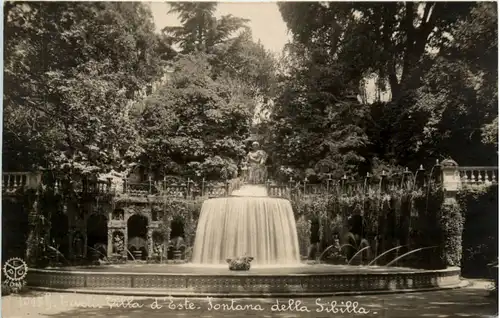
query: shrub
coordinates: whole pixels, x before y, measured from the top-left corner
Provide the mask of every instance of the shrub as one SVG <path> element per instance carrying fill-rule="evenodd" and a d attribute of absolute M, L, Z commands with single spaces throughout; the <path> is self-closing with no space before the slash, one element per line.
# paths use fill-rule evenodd
<path fill-rule="evenodd" d="M 441 215 L 440 222 L 442 239 L 441 252 L 441 259 L 443 266 L 460 266 L 462 254 L 462 234 L 464 222 L 462 214 L 462 210 L 458 202 L 453 198 L 446 198 L 441 207 Z"/>

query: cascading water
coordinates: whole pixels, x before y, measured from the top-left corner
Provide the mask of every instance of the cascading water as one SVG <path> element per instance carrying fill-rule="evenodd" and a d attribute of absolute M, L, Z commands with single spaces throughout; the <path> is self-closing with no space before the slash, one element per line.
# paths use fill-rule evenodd
<path fill-rule="evenodd" d="M 269 265 L 300 265 L 299 247 L 295 221 L 291 204 L 288 200 L 268 197 L 264 186 L 248 185 L 233 193 L 232 197 L 208 199 L 203 203 L 196 233 L 192 257 L 192 264 L 218 265 L 226 264 L 226 259 L 241 256 L 250 256 L 254 257 L 252 265 L 264 266 Z"/>

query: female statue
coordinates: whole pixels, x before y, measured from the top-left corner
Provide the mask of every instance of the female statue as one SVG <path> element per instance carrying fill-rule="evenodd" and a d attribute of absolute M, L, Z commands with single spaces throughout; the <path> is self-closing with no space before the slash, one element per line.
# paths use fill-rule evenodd
<path fill-rule="evenodd" d="M 247 179 L 246 181 L 250 184 L 264 184 L 267 176 L 267 173 L 265 163 L 267 159 L 267 155 L 265 151 L 261 150 L 259 143 L 255 141 L 252 144 L 252 150 L 248 153 L 246 157 L 247 171 Z"/>

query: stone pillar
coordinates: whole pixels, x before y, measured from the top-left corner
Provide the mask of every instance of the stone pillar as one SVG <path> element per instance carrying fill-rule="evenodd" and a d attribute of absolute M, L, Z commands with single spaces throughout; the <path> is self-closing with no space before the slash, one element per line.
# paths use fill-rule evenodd
<path fill-rule="evenodd" d="M 111 224 L 108 220 L 107 238 L 107 257 L 108 259 L 112 257 L 113 249 L 113 230 L 114 230 L 111 226 Z"/>
<path fill-rule="evenodd" d="M 461 181 L 457 163 L 451 159 L 446 159 L 441 162 L 440 167 L 441 165 L 442 184 L 446 199 L 447 198 L 455 198 L 456 194 L 461 186 Z"/>
<path fill-rule="evenodd" d="M 440 252 L 441 264 L 443 267 L 460 266 L 462 250 L 462 242 L 463 220 L 461 208 L 456 198 L 457 193 L 461 187 L 461 181 L 458 168 L 458 164 L 454 161 L 450 159 L 446 159 L 440 163 L 441 171 L 442 185 L 444 194 L 443 201 L 441 205 L 438 221 L 442 239 L 440 247 Z"/>
<path fill-rule="evenodd" d="M 32 190 L 28 190 L 28 204 L 24 207 L 29 210 L 28 214 L 29 232 L 27 242 L 27 246 L 25 254 L 25 258 L 29 266 L 32 266 L 36 264 L 40 249 L 38 228 L 37 225 L 39 221 L 39 209 L 38 194 L 36 190 L 30 189 Z"/>
<path fill-rule="evenodd" d="M 26 185 L 28 189 L 38 189 L 39 185 L 40 187 L 42 175 L 41 172 L 35 172 L 33 173 L 29 173 L 27 176 Z"/>
<path fill-rule="evenodd" d="M 152 258 L 151 257 L 153 253 L 153 241 L 152 237 L 153 229 L 150 224 L 147 228 L 147 246 L 148 258 Z"/>
<path fill-rule="evenodd" d="M 123 239 L 124 251 L 123 251 L 125 259 L 128 259 L 128 231 L 127 222 L 125 222 L 123 230 L 124 237 Z"/>

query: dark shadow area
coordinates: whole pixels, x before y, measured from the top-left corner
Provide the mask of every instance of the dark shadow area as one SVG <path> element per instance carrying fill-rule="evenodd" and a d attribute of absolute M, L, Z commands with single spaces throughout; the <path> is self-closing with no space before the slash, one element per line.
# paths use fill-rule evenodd
<path fill-rule="evenodd" d="M 147 246 L 147 232 L 148 220 L 146 216 L 136 214 L 130 217 L 127 222 L 128 240 L 128 249 L 130 253 L 128 253 L 128 259 L 143 260 L 147 259 L 148 255 Z"/>
<path fill-rule="evenodd" d="M 97 259 L 101 259 L 105 257 L 107 252 L 106 250 L 107 242 L 107 218 L 103 215 L 92 214 L 87 221 L 87 258 L 94 260 Z"/>
<path fill-rule="evenodd" d="M 479 195 L 475 195 L 471 194 L 464 197 L 462 203 L 465 209 L 464 213 L 465 219 L 462 246 L 463 253 L 462 260 L 462 274 L 464 277 L 477 278 L 489 278 L 492 274 L 488 264 L 498 259 L 498 186 L 491 186 L 488 191 Z"/>
<path fill-rule="evenodd" d="M 51 240 L 50 245 L 58 251 L 67 258 L 69 250 L 68 229 L 68 217 L 60 212 L 58 212 L 51 215 L 51 223 L 50 236 Z"/>
<path fill-rule="evenodd" d="M 26 243 L 28 235 L 28 213 L 23 208 L 22 204 L 13 200 L 3 199 L 2 202 L 2 228 L 4 229 L 2 232 L 2 260 L 6 260 L 12 257 L 19 257 L 24 258 L 24 254 L 26 249 Z"/>

